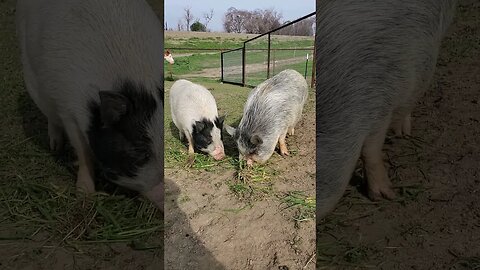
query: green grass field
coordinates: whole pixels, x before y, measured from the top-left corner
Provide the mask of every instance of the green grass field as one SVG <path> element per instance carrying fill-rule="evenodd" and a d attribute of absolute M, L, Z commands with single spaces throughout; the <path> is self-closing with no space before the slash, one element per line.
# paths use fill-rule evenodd
<path fill-rule="evenodd" d="M 175 76 L 185 77 L 190 74 L 202 74 L 206 77 L 221 78 L 221 49 L 234 49 L 242 47 L 245 40 L 247 40 L 247 36 L 240 34 L 237 36 L 231 34 L 226 36 L 204 36 L 201 34 L 193 37 L 194 33 L 167 33 L 165 41 L 165 48 L 171 51 L 175 59 L 175 64 L 166 69 L 166 75 L 169 76 L 170 72 Z M 309 61 L 307 67 L 307 81 L 310 81 L 313 67 L 312 56 L 313 50 L 313 37 L 298 37 L 280 36 L 272 35 L 271 42 L 270 71 L 271 77 L 280 71 L 286 69 L 295 69 L 304 75 L 306 68 L 306 54 L 309 53 Z M 267 68 L 266 63 L 268 60 L 267 54 L 268 44 L 268 38 L 265 36 L 246 44 L 246 84 L 254 86 L 267 79 Z M 234 69 L 225 73 L 225 80 L 241 83 L 241 68 L 242 54 L 240 49 L 239 51 L 231 52 L 224 54 L 224 65 L 226 69 Z M 204 74 L 206 70 L 211 71 L 206 74 Z M 291 50 L 280 50 L 282 49 L 293 49 Z M 173 48 L 183 48 L 177 50 Z M 210 49 L 218 49 L 213 51 Z M 311 48 L 307 50 L 304 48 Z"/>

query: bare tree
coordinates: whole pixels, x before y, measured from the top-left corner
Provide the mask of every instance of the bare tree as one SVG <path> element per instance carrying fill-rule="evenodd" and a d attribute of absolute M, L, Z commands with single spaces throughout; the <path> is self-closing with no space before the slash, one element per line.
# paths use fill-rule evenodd
<path fill-rule="evenodd" d="M 238 10 L 232 7 L 227 10 L 224 19 L 224 29 L 228 32 L 232 32 L 241 33 L 241 32 L 258 34 L 266 32 L 281 26 L 281 21 L 282 15 L 278 12 L 273 9 L 259 10 L 259 9 L 252 11 L 242 10 Z"/>
<path fill-rule="evenodd" d="M 184 10 L 184 18 L 186 26 L 187 31 L 189 31 L 189 30 L 191 23 L 194 19 L 194 17 L 191 11 L 191 7 L 185 7 Z"/>
<path fill-rule="evenodd" d="M 282 17 L 282 13 L 278 12 L 272 8 L 273 9 L 268 9 L 264 10 L 259 13 L 259 18 L 260 22 L 259 33 L 264 33 L 279 27 L 282 25 L 281 21 Z"/>
<path fill-rule="evenodd" d="M 181 19 L 179 19 L 177 23 L 177 31 L 183 31 L 184 29 L 183 24 Z"/>
<path fill-rule="evenodd" d="M 226 32 L 241 33 L 243 29 L 244 19 L 240 14 L 241 11 L 233 7 L 230 7 L 227 11 L 224 16 L 223 23 L 224 29 Z"/>
<path fill-rule="evenodd" d="M 212 9 L 211 8 L 209 12 L 205 12 L 203 15 L 205 28 L 207 28 L 208 31 L 208 25 L 209 23 L 212 19 L 214 14 L 214 10 Z"/>
<path fill-rule="evenodd" d="M 286 27 L 282 29 L 277 33 L 276 34 L 284 35 L 301 36 L 311 36 L 314 34 L 315 18 L 309 18 L 304 20 L 303 20 Z M 288 21 L 284 23 L 287 25 Z"/>

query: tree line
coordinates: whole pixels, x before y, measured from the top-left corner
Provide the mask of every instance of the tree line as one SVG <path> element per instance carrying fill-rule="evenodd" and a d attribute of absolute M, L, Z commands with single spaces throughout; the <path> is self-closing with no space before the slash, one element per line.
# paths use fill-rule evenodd
<path fill-rule="evenodd" d="M 242 10 L 230 7 L 223 16 L 223 27 L 225 32 L 234 33 L 261 34 L 277 28 L 290 22 L 288 21 L 282 21 L 282 14 L 274 9 L 270 9 Z M 190 7 L 185 7 L 182 18 L 178 20 L 176 28 L 177 31 L 195 31 L 206 32 L 211 30 L 207 27 L 214 15 L 214 10 L 212 9 L 208 12 L 203 13 L 201 18 L 195 17 L 192 12 Z M 308 36 L 312 36 L 314 33 L 315 18 L 308 18 L 284 28 L 273 34 L 285 35 Z M 174 30 L 166 25 L 165 30 Z"/>

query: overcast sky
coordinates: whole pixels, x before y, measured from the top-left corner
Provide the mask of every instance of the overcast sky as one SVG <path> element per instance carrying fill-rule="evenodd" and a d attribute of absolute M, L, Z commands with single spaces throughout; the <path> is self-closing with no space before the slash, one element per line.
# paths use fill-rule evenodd
<path fill-rule="evenodd" d="M 191 10 L 195 18 L 199 18 L 203 24 L 203 13 L 207 12 L 212 8 L 214 11 L 214 16 L 208 26 L 212 31 L 223 31 L 222 20 L 223 22 L 223 17 L 228 8 L 233 7 L 237 9 L 248 10 L 276 8 L 274 9 L 282 14 L 282 22 L 288 20 L 293 20 L 315 11 L 315 0 L 165 0 L 165 21 L 168 25 L 168 28 L 172 28 L 176 31 L 178 20 L 183 18 L 184 11 L 184 7 L 191 7 Z"/>

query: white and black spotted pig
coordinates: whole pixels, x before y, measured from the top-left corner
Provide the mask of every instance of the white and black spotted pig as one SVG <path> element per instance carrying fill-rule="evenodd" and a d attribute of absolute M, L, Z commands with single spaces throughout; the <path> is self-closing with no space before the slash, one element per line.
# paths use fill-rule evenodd
<path fill-rule="evenodd" d="M 78 159 L 77 187 L 87 193 L 95 192 L 94 180 L 96 171 L 114 183 L 141 192 L 163 209 L 163 48 L 163 26 L 148 4 L 143 0 L 19 0 L 17 4 L 17 34 L 20 45 L 26 87 L 32 99 L 48 119 L 48 132 L 52 151 L 62 148 L 65 132 L 76 152 Z"/>
<path fill-rule="evenodd" d="M 225 157 L 223 141 L 222 140 L 222 133 L 224 117 L 219 117 L 218 114 L 216 102 L 209 90 L 202 86 L 183 79 L 175 82 L 170 89 L 170 102 L 172 119 L 179 131 L 180 139 L 186 137 L 188 144 L 189 162 L 193 162 L 194 149 L 207 153 L 212 156 L 215 160 L 220 160 Z"/>
<path fill-rule="evenodd" d="M 431 83 L 442 38 L 452 19 L 456 0 L 367 0 L 363 1 L 349 0 L 317 0 L 316 55 L 317 71 L 316 75 L 317 167 L 316 196 L 317 221 L 332 210 L 342 195 L 351 177 L 359 157 L 363 158 L 368 186 L 369 197 L 375 200 L 383 197 L 390 199 L 395 196 L 383 162 L 382 149 L 388 128 L 392 127 L 397 136 L 411 134 L 410 113 L 417 99 Z"/>

